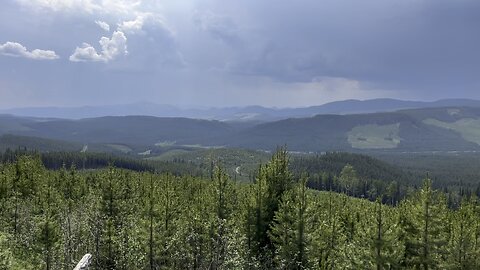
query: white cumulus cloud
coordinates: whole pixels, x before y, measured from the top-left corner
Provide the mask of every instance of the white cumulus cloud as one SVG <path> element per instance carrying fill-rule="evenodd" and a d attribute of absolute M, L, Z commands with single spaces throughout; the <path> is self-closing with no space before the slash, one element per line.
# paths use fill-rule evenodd
<path fill-rule="evenodd" d="M 127 34 L 136 34 L 141 33 L 145 25 L 154 25 L 159 26 L 165 30 L 169 32 L 171 32 L 171 30 L 167 27 L 163 21 L 160 16 L 150 13 L 139 13 L 141 14 L 137 14 L 136 18 L 134 20 L 124 21 L 123 22 L 118 24 L 118 30 L 123 32 Z"/>
<path fill-rule="evenodd" d="M 15 42 L 7 42 L 0 46 L 0 54 L 8 56 L 21 57 L 36 60 L 54 60 L 60 58 L 54 51 L 50 50 L 45 50 L 35 49 L 29 52 L 26 47 L 19 43 Z"/>
<path fill-rule="evenodd" d="M 97 21 L 99 20 L 95 21 L 96 24 L 105 31 L 108 32 L 110 31 L 110 25 L 107 23 L 103 21 Z"/>
<path fill-rule="evenodd" d="M 83 43 L 81 47 L 77 47 L 74 52 L 70 57 L 70 61 L 75 62 L 99 61 L 106 62 L 113 60 L 118 56 L 127 54 L 127 39 L 123 32 L 119 31 L 115 31 L 110 38 L 102 37 L 99 42 L 101 46 L 101 51 L 99 52 L 91 45 L 87 43 Z"/>
<path fill-rule="evenodd" d="M 129 14 L 137 10 L 137 9 L 141 4 L 141 0 L 15 0 L 22 5 L 33 9 L 42 10 L 48 10 L 56 12 L 69 12 L 78 13 L 78 12 L 90 14 L 96 13 L 113 14 Z"/>

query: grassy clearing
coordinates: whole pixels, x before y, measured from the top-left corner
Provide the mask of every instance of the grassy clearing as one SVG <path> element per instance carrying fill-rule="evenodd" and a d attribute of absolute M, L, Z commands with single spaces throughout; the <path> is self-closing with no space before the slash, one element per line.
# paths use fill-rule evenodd
<path fill-rule="evenodd" d="M 430 118 L 422 121 L 427 124 L 447 129 L 460 133 L 463 138 L 468 141 L 473 142 L 480 145 L 480 119 L 467 118 L 461 119 L 455 122 L 450 123 L 448 122 L 444 122 L 434 119 Z"/>
<path fill-rule="evenodd" d="M 148 160 L 163 161 L 167 161 L 172 160 L 179 157 L 180 156 L 182 156 L 182 154 L 186 154 L 192 151 L 181 149 L 174 149 L 161 154 L 157 156 L 147 158 Z"/>
<path fill-rule="evenodd" d="M 151 149 L 140 153 L 138 153 L 138 155 L 143 156 L 147 156 L 151 155 L 152 150 Z"/>
<path fill-rule="evenodd" d="M 133 151 L 133 149 L 125 145 L 119 144 L 108 144 L 106 145 L 114 150 L 119 151 L 123 153 L 129 153 Z"/>
<path fill-rule="evenodd" d="M 183 144 L 185 145 L 181 145 L 179 146 L 185 147 L 201 149 L 218 149 L 225 148 L 225 146 L 206 146 L 199 144 Z"/>
<path fill-rule="evenodd" d="M 374 124 L 355 126 L 348 134 L 348 141 L 353 148 L 362 149 L 389 149 L 397 147 L 401 140 L 399 136 L 399 131 L 400 123 L 388 125 L 378 125 Z"/>

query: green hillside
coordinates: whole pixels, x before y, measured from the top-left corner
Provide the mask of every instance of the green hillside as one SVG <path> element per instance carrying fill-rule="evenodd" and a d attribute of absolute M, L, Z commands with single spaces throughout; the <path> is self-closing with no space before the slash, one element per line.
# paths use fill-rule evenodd
<path fill-rule="evenodd" d="M 358 126 L 354 127 L 348 134 L 348 141 L 353 148 L 364 149 L 382 149 L 397 148 L 400 142 L 399 131 L 400 123 L 395 123 L 397 124 L 383 125 L 371 124 Z"/>
<path fill-rule="evenodd" d="M 146 158 L 150 161 L 163 161 L 191 163 L 195 164 L 200 167 L 205 169 L 207 173 L 210 171 L 212 164 L 221 164 L 232 178 L 243 181 L 247 181 L 251 180 L 252 176 L 256 175 L 259 164 L 267 162 L 271 154 L 261 151 L 232 148 L 221 148 L 219 149 L 173 149 L 157 156 Z"/>
<path fill-rule="evenodd" d="M 36 137 L 16 135 L 7 134 L 0 136 L 0 152 L 8 149 L 12 150 L 21 149 L 34 150 L 40 152 L 81 152 L 108 153 L 122 155 L 130 154 L 133 149 L 126 145 L 108 144 L 95 143 L 89 144 L 83 144 L 79 142 L 61 140 L 57 139 L 51 139 Z M 140 152 L 142 148 L 140 148 L 135 150 Z M 126 151 L 126 149 L 130 149 L 131 151 Z M 131 155 L 135 156 L 135 152 Z"/>
<path fill-rule="evenodd" d="M 424 123 L 435 126 L 451 130 L 460 134 L 466 140 L 480 145 L 480 119 L 468 118 L 464 118 L 451 123 L 447 122 L 443 122 L 436 119 L 429 118 L 424 120 Z"/>
<path fill-rule="evenodd" d="M 457 107 L 403 110 L 394 112 L 348 115 L 321 115 L 305 118 L 294 118 L 255 125 L 232 125 L 225 122 L 182 118 L 163 118 L 142 116 L 106 117 L 77 120 L 42 119 L 7 116 L 0 117 L 0 134 L 11 134 L 81 143 L 90 147 L 96 144 L 102 145 L 109 151 L 132 155 L 142 154 L 146 157 L 155 157 L 171 150 L 190 150 L 194 148 L 203 149 L 224 147 L 245 148 L 256 150 L 274 150 L 277 146 L 286 145 L 293 151 L 315 152 L 338 151 L 367 152 L 383 152 L 388 151 L 401 152 L 456 151 L 465 151 L 480 150 L 480 108 Z"/>
<path fill-rule="evenodd" d="M 16 121 L 21 124 L 20 128 L 11 124 L 13 120 L 9 118 L 5 121 L 9 128 L 4 130 L 3 133 L 10 133 L 20 135 L 31 136 L 87 143 L 129 144 L 136 145 L 154 146 L 157 143 L 167 141 L 175 141 L 179 144 L 202 144 L 211 145 L 215 143 L 215 138 L 226 136 L 232 132 L 232 128 L 227 124 L 217 121 L 212 121 L 181 118 L 163 118 L 143 116 L 127 116 L 123 117 L 106 117 L 77 120 L 62 120 L 56 119 L 48 121 L 29 121 L 24 118 L 15 117 Z"/>
<path fill-rule="evenodd" d="M 385 150 L 392 151 L 448 151 L 452 150 L 463 151 L 475 149 L 480 149 L 478 144 L 469 141 L 456 130 L 432 124 L 424 119 L 438 116 L 438 119 L 463 119 L 461 113 L 453 116 L 448 114 L 450 108 L 436 109 L 430 109 L 369 114 L 347 115 L 319 115 L 311 118 L 291 119 L 263 124 L 241 132 L 234 137 L 231 143 L 236 146 L 266 149 L 272 149 L 279 145 L 287 144 L 291 150 L 304 151 L 379 151 Z M 465 109 L 469 116 L 474 115 L 480 119 L 480 111 L 472 111 Z M 469 122 L 469 130 L 475 130 L 474 122 Z"/>
<path fill-rule="evenodd" d="M 338 182 L 343 194 L 310 190 L 303 179 L 291 173 L 286 151 L 281 150 L 259 169 L 257 181 L 248 184 L 236 182 L 226 175 L 223 168 L 215 166 L 212 177 L 185 175 L 175 176 L 169 173 L 138 172 L 110 167 L 106 169 L 82 171 L 74 169 L 46 170 L 39 157 L 23 156 L 12 163 L 0 163 L 0 202 L 2 206 L 0 213 L 0 268 L 17 270 L 32 269 L 73 269 L 79 260 L 88 252 L 92 257 L 91 269 L 333 269 L 477 269 L 480 265 L 478 238 L 479 205 L 476 197 L 465 197 L 460 206 L 449 208 L 450 195 L 433 189 L 428 178 L 405 199 L 393 205 L 382 204 L 381 200 L 390 194 L 390 190 L 375 195 L 376 202 L 349 196 L 358 194 L 350 188 L 356 172 L 343 169 Z"/>
<path fill-rule="evenodd" d="M 36 150 L 41 152 L 54 151 L 76 151 L 80 152 L 84 146 L 79 143 L 48 139 L 40 138 L 36 137 L 32 137 L 13 135 L 2 135 L 0 138 L 0 151 L 4 151 L 7 149 L 15 150 L 16 149 L 23 148 L 32 150 Z"/>

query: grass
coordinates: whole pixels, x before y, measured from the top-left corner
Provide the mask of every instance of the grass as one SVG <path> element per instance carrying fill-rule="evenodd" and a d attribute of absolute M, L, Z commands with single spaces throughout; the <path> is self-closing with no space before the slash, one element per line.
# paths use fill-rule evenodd
<path fill-rule="evenodd" d="M 401 140 L 399 136 L 399 131 L 400 123 L 388 125 L 378 125 L 374 124 L 364 125 L 357 126 L 348 132 L 348 141 L 353 148 L 362 149 L 389 149 L 397 147 Z"/>
<path fill-rule="evenodd" d="M 183 144 L 185 145 L 180 145 L 180 146 L 192 148 L 205 149 L 217 149 L 226 148 L 223 146 L 205 146 L 198 144 Z"/>
<path fill-rule="evenodd" d="M 137 154 L 141 156 L 146 156 L 151 155 L 152 150 L 148 150 L 140 153 Z"/>
<path fill-rule="evenodd" d="M 125 145 L 119 144 L 108 144 L 105 146 L 107 146 L 113 149 L 114 150 L 121 151 L 119 152 L 125 153 L 129 153 L 133 151 L 134 150 L 129 147 Z"/>
<path fill-rule="evenodd" d="M 462 137 L 466 140 L 480 145 L 480 119 L 468 118 L 464 118 L 452 123 L 440 121 L 436 119 L 429 118 L 422 121 L 427 124 L 447 129 L 460 133 Z"/>
<path fill-rule="evenodd" d="M 165 161 L 174 160 L 172 159 L 176 158 L 183 155 L 181 154 L 185 154 L 190 152 L 192 151 L 181 149 L 174 149 L 161 154 L 157 156 L 147 158 L 148 160 Z"/>

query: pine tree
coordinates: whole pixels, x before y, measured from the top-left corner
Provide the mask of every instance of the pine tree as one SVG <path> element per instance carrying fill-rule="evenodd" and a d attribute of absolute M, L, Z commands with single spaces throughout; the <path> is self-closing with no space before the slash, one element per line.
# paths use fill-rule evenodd
<path fill-rule="evenodd" d="M 315 227 L 315 229 L 312 235 L 312 248 L 310 257 L 310 261 L 315 269 L 335 269 L 340 236 L 339 229 L 339 223 L 337 219 L 337 205 L 333 198 L 334 194 L 330 191 L 326 196 L 315 195 L 313 201 L 314 205 L 310 208 L 312 209 L 310 213 L 312 221 Z M 326 202 L 321 201 L 322 198 L 326 198 Z"/>
<path fill-rule="evenodd" d="M 392 210 L 387 206 L 382 205 L 381 200 L 377 199 L 375 206 L 375 220 L 371 235 L 374 236 L 369 239 L 371 243 L 373 256 L 372 256 L 376 270 L 398 268 L 400 249 L 397 238 L 395 238 L 396 234 L 396 228 L 393 223 L 395 215 L 393 215 Z"/>
<path fill-rule="evenodd" d="M 40 205 L 42 214 L 40 218 L 39 227 L 39 234 L 37 237 L 37 242 L 41 251 L 45 268 L 48 270 L 57 268 L 56 266 L 58 262 L 58 256 L 57 251 L 60 238 L 58 224 L 56 220 L 58 215 L 58 208 L 57 204 L 59 199 L 57 195 L 50 176 L 47 176 L 44 182 L 44 185 L 40 191 L 41 196 L 40 200 L 42 205 Z"/>
<path fill-rule="evenodd" d="M 448 266 L 454 269 L 478 269 L 479 263 L 480 250 L 476 249 L 475 244 L 478 236 L 477 233 L 477 227 L 478 217 L 475 212 L 476 202 L 474 198 L 470 199 L 464 198 L 459 209 L 453 215 L 453 222 L 452 235 L 449 246 L 449 261 Z"/>
<path fill-rule="evenodd" d="M 217 164 L 214 169 L 213 188 L 214 192 L 213 197 L 216 210 L 216 217 L 213 218 L 211 226 L 213 230 L 212 245 L 212 250 L 211 248 L 212 256 L 211 269 L 220 269 L 224 267 L 225 259 L 229 246 L 229 235 L 233 229 L 231 223 L 231 215 L 233 211 L 233 205 L 236 200 L 236 194 L 231 181 L 229 177 L 224 170 L 224 169 Z"/>
<path fill-rule="evenodd" d="M 276 248 L 276 258 L 277 264 L 280 269 L 306 269 L 309 267 L 308 262 L 307 246 L 309 245 L 309 231 L 307 231 L 310 227 L 309 221 L 307 216 L 308 198 L 305 178 L 294 188 L 285 192 L 282 198 L 279 209 L 276 213 L 274 223 L 272 227 L 270 236 Z"/>
<path fill-rule="evenodd" d="M 431 180 L 426 178 L 422 188 L 411 202 L 404 205 L 405 209 L 401 216 L 400 225 L 403 229 L 400 237 L 404 242 L 405 246 L 403 264 L 404 267 L 414 267 L 421 268 L 425 270 L 441 267 L 444 263 L 443 247 L 447 241 L 445 224 L 447 215 L 447 211 L 445 198 L 431 188 Z"/>
<path fill-rule="evenodd" d="M 350 164 L 346 164 L 348 165 L 345 165 L 340 174 L 339 179 L 339 183 L 342 187 L 347 195 L 351 195 L 355 196 L 356 194 L 356 188 L 359 182 L 357 174 L 354 168 Z"/>
<path fill-rule="evenodd" d="M 294 182 L 292 173 L 288 170 L 289 162 L 288 154 L 285 148 L 280 148 L 273 156 L 270 162 L 264 166 L 260 166 L 258 177 L 256 181 L 254 194 L 255 208 L 252 212 L 254 216 L 253 220 L 255 229 L 253 245 L 251 244 L 253 256 L 259 257 L 264 267 L 272 267 L 273 260 L 273 245 L 270 236 L 270 231 L 274 221 L 275 213 L 278 211 L 283 194 L 292 188 Z"/>

